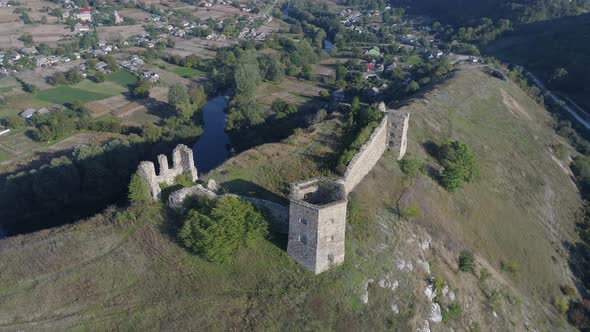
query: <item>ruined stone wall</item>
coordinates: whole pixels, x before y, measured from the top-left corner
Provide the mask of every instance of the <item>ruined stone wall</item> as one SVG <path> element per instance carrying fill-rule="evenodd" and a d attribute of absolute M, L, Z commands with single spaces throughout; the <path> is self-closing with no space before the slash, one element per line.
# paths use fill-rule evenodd
<path fill-rule="evenodd" d="M 317 243 L 315 273 L 320 273 L 326 271 L 332 267 L 343 263 L 345 256 L 345 235 L 346 223 L 347 201 L 342 201 L 325 207 L 319 210 L 317 237 L 318 239 Z"/>
<path fill-rule="evenodd" d="M 385 115 L 368 140 L 363 145 L 351 160 L 346 169 L 343 179 L 343 181 L 347 194 L 352 191 L 365 176 L 369 173 L 379 160 L 387 148 L 387 134 L 388 116 L 386 113 Z"/>
<path fill-rule="evenodd" d="M 198 178 L 197 170 L 194 164 L 193 153 L 191 149 L 185 145 L 180 144 L 173 151 L 172 157 L 173 159 L 173 167 L 170 169 L 167 157 L 164 155 L 158 155 L 159 173 L 156 174 L 154 162 L 142 161 L 138 168 L 138 173 L 146 182 L 149 188 L 153 200 L 159 199 L 161 193 L 160 184 L 165 183 L 169 185 L 173 184 L 176 177 L 184 173 L 188 174 L 192 181 L 196 181 Z"/>
<path fill-rule="evenodd" d="M 319 210 L 314 208 L 308 204 L 300 201 L 291 201 L 289 208 L 289 230 L 287 251 L 290 256 L 310 271 L 315 272 L 316 260 L 317 233 Z"/>
<path fill-rule="evenodd" d="M 401 160 L 404 156 L 406 151 L 407 145 L 407 133 L 409 125 L 409 119 L 410 115 L 407 112 L 391 110 L 388 116 L 388 126 L 387 130 L 388 134 L 388 146 L 393 153 L 397 160 Z"/>

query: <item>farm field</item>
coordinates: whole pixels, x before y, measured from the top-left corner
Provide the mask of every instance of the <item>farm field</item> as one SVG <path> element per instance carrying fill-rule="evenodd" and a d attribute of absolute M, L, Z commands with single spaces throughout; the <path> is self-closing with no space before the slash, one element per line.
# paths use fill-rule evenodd
<path fill-rule="evenodd" d="M 257 89 L 257 96 L 260 103 L 269 107 L 275 99 L 282 99 L 288 102 L 300 105 L 312 100 L 313 97 L 317 97 L 320 91 L 328 89 L 328 87 L 318 82 L 313 82 L 287 77 L 278 83 L 263 82 Z"/>
<path fill-rule="evenodd" d="M 141 24 L 135 24 L 137 25 L 115 26 L 107 26 L 97 27 L 96 30 L 100 40 L 105 40 L 103 41 L 109 42 L 117 40 L 124 40 L 128 38 L 136 35 L 145 33 L 145 31 Z"/>
<path fill-rule="evenodd" d="M 6 102 L 4 105 L 0 105 L 0 118 L 9 115 L 16 115 L 25 110 L 32 107 L 34 108 L 49 107 L 53 103 L 42 100 L 37 99 L 29 93 L 15 93 L 6 97 Z"/>
<path fill-rule="evenodd" d="M 32 25 L 30 24 L 26 25 L 20 21 L 16 22 L 10 22 L 0 23 L 0 48 L 24 47 L 24 43 L 17 39 L 24 33 L 31 33 L 34 37 L 34 42 L 42 42 L 52 46 L 57 45 L 57 42 L 63 39 L 63 38 L 74 34 L 67 25 L 59 24 L 44 24 L 46 25 L 36 24 Z"/>
<path fill-rule="evenodd" d="M 178 66 L 170 65 L 167 69 L 184 78 L 192 79 L 204 77 L 206 73 L 200 70 L 193 68 L 182 67 Z"/>
<path fill-rule="evenodd" d="M 137 83 L 138 79 L 135 75 L 127 71 L 123 70 L 119 70 L 119 71 L 109 74 L 107 78 L 108 81 L 113 82 L 119 85 L 127 88 L 128 87 L 133 84 Z"/>
<path fill-rule="evenodd" d="M 61 105 L 70 103 L 76 100 L 84 102 L 99 100 L 105 99 L 122 93 L 128 90 L 116 84 L 108 82 L 98 84 L 87 80 L 72 86 L 61 86 L 38 92 L 35 96 L 37 99 Z"/>

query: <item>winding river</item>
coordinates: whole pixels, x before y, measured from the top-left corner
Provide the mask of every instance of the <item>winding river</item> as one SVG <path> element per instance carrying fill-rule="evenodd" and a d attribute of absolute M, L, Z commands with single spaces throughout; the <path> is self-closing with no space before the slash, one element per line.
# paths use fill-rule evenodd
<path fill-rule="evenodd" d="M 228 146 L 230 143 L 229 138 L 224 129 L 225 125 L 225 115 L 224 111 L 227 106 L 227 96 L 219 96 L 209 100 L 202 108 L 204 124 L 203 129 L 203 133 L 199 138 L 193 147 L 194 157 L 197 169 L 200 174 L 206 173 L 223 163 L 229 156 Z"/>

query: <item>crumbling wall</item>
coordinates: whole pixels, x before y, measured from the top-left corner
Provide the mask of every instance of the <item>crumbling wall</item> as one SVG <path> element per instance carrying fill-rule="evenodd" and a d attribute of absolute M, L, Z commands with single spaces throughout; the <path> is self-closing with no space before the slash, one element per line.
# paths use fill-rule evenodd
<path fill-rule="evenodd" d="M 349 163 L 347 167 L 342 180 L 347 194 L 352 191 L 365 176 L 369 173 L 379 160 L 387 148 L 388 120 L 388 115 L 387 112 L 370 137 L 362 146 Z"/>
<path fill-rule="evenodd" d="M 407 133 L 409 125 L 409 120 L 410 114 L 402 111 L 390 110 L 388 116 L 388 126 L 387 130 L 388 134 L 388 140 L 387 144 L 389 148 L 393 153 L 397 160 L 401 160 L 404 156 L 406 152 L 407 146 Z"/>
<path fill-rule="evenodd" d="M 373 168 L 387 149 L 388 148 L 392 151 L 397 160 L 402 159 L 406 151 L 407 145 L 407 134 L 409 123 L 409 113 L 401 111 L 391 110 L 386 110 L 383 118 L 370 137 L 363 145 L 351 160 L 346 169 L 342 182 L 345 185 L 346 193 L 351 192 Z M 384 104 L 380 104 L 379 109 L 384 110 Z"/>
<path fill-rule="evenodd" d="M 194 164 L 193 151 L 188 146 L 180 144 L 173 151 L 172 157 L 173 159 L 173 167 L 169 168 L 168 158 L 164 155 L 158 155 L 159 170 L 159 174 L 156 174 L 154 162 L 142 161 L 138 168 L 138 173 L 146 182 L 149 188 L 153 200 L 159 199 L 161 193 L 160 184 L 165 183 L 169 185 L 173 184 L 176 177 L 184 173 L 185 173 L 190 177 L 192 181 L 196 181 L 198 178 L 197 170 Z"/>

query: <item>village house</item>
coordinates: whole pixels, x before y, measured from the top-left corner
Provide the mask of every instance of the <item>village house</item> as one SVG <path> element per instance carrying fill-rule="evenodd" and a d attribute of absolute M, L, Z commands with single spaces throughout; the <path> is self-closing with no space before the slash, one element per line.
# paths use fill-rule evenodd
<path fill-rule="evenodd" d="M 30 118 L 34 115 L 44 115 L 50 113 L 50 112 L 47 108 L 43 108 L 39 109 L 30 108 L 24 111 L 19 114 L 21 117 L 26 119 Z"/>
<path fill-rule="evenodd" d="M 108 65 L 103 61 L 98 62 L 95 66 L 95 70 L 99 71 L 103 71 L 106 70 L 106 69 Z"/>
<path fill-rule="evenodd" d="M 86 7 L 82 7 L 84 8 L 80 8 L 79 12 L 76 17 L 79 21 L 80 20 L 84 22 L 87 22 L 92 20 L 92 16 L 90 8 Z"/>
<path fill-rule="evenodd" d="M 150 71 L 143 73 L 143 79 L 151 83 L 155 83 L 159 81 L 159 76 L 157 73 Z"/>
<path fill-rule="evenodd" d="M 77 23 L 74 26 L 74 31 L 79 32 L 85 32 L 90 31 L 90 27 L 87 24 Z"/>

